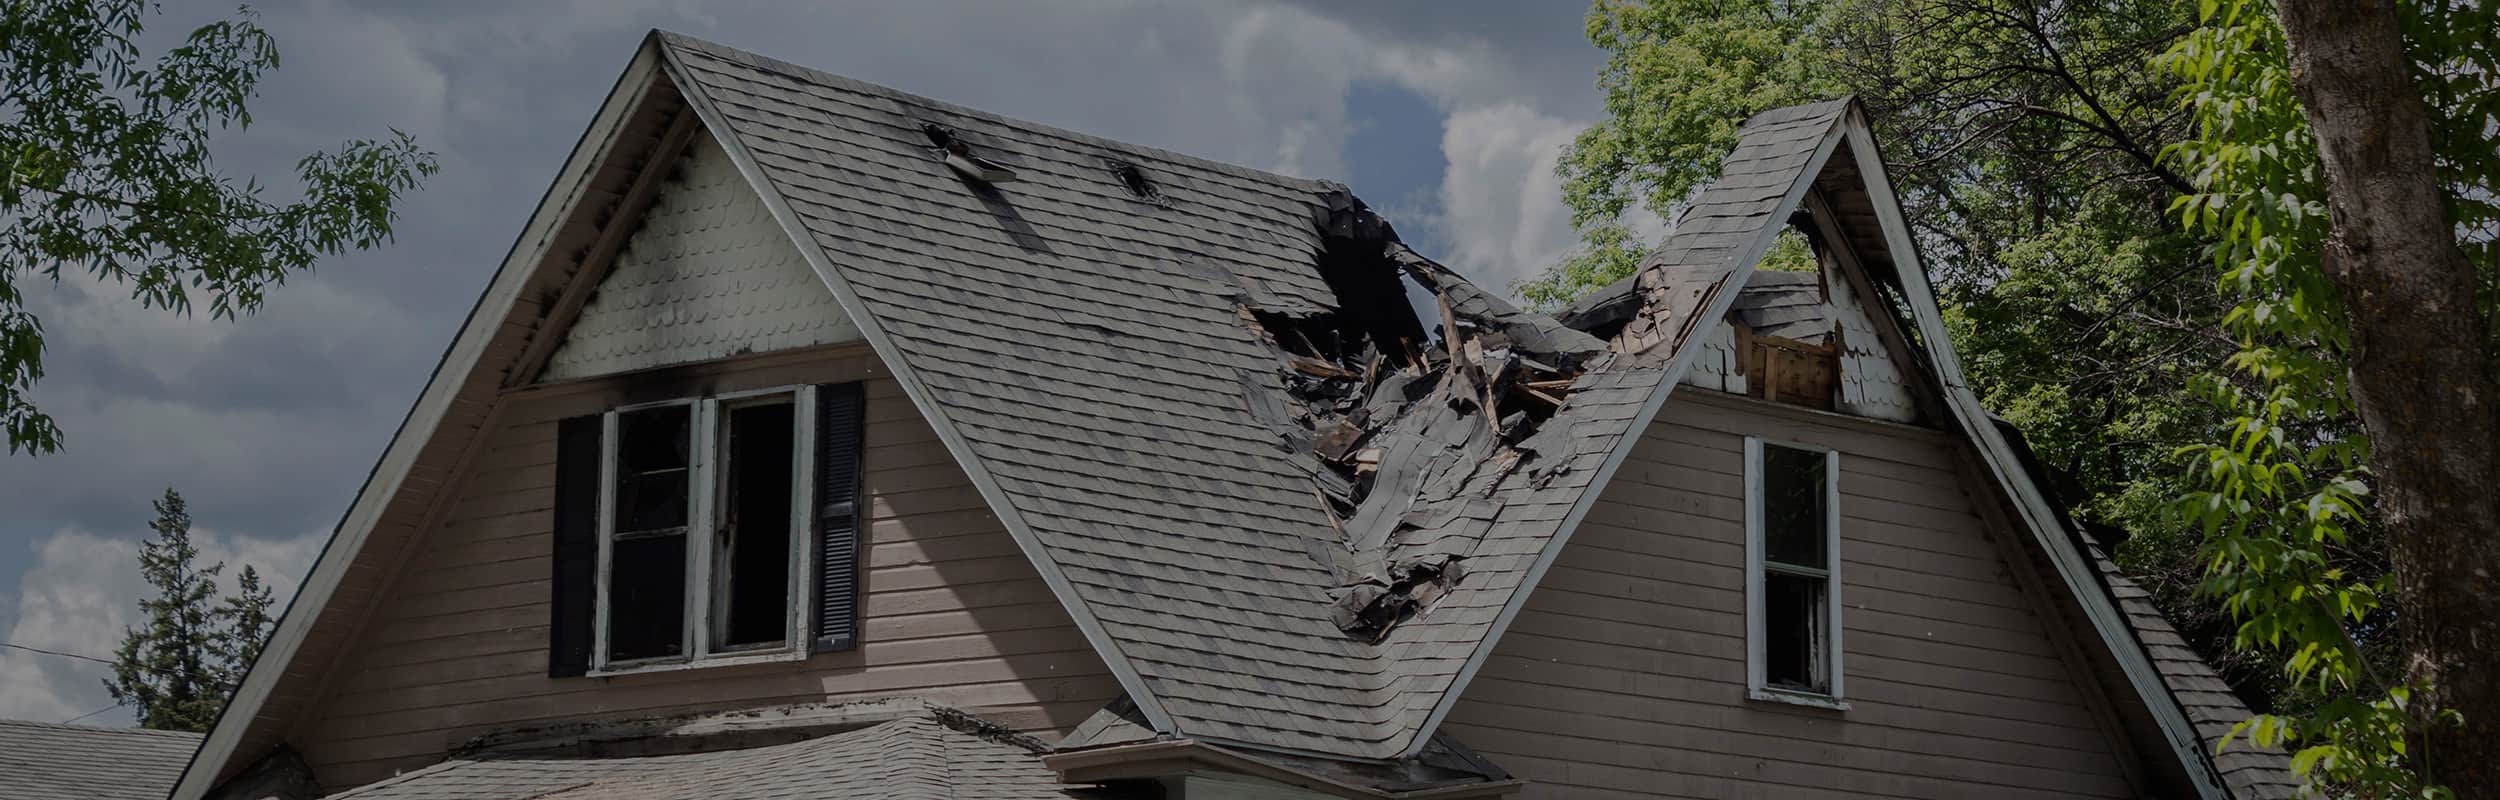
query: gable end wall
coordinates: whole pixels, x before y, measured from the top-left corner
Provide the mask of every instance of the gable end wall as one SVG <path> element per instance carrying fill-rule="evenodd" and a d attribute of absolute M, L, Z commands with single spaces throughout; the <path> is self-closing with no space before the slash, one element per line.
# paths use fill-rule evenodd
<path fill-rule="evenodd" d="M 848 345 L 714 363 L 683 370 L 685 378 L 714 392 L 805 383 L 868 380 L 863 488 L 869 509 L 864 632 L 861 647 L 804 661 L 610 677 L 546 677 L 555 431 L 559 418 L 600 411 L 621 398 L 626 380 L 601 380 L 514 395 L 468 471 L 459 476 L 438 524 L 424 532 L 320 697 L 287 735 L 329 791 L 337 791 L 431 763 L 478 734 L 576 720 L 627 718 L 908 695 L 953 705 L 1050 739 L 1063 734 L 1120 693 L 1115 682 L 1031 566 L 867 347 Z"/>
<path fill-rule="evenodd" d="M 2133 797 L 2120 757 L 2047 630 L 1961 488 L 1949 438 L 1921 430 L 1769 408 L 1762 403 L 1689 388 L 1670 399 L 1450 715 L 1447 731 L 1532 783 L 1525 797 Z M 1851 710 L 1839 712 L 1747 700 L 1745 671 L 1743 438 L 1747 434 L 1832 447 L 1841 452 L 1843 660 Z"/>

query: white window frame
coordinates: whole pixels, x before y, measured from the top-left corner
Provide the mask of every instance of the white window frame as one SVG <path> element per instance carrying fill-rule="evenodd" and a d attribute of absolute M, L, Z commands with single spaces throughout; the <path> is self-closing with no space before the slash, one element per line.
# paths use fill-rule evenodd
<path fill-rule="evenodd" d="M 1839 452 L 1827 446 L 1749 436 L 1744 439 L 1746 520 L 1745 577 L 1748 695 L 1753 700 L 1795 704 L 1837 710 L 1848 710 L 1843 683 L 1842 573 Z M 1821 576 L 1826 580 L 1825 609 L 1827 693 L 1817 693 L 1770 685 L 1767 680 L 1767 644 L 1764 576 L 1767 568 L 1812 577 L 1813 569 L 1765 564 L 1766 530 L 1763 453 L 1766 445 L 1824 454 L 1826 563 Z"/>
<path fill-rule="evenodd" d="M 689 398 L 680 398 L 618 406 L 603 413 L 602 424 L 593 653 L 588 675 L 601 676 L 802 660 L 810 656 L 812 599 L 806 589 L 813 574 L 813 520 L 816 426 L 816 390 L 812 385 L 785 385 Z M 690 406 L 689 502 L 685 586 L 680 655 L 618 661 L 609 658 L 610 587 L 614 532 L 616 461 L 619 415 L 636 411 L 678 405 Z M 718 591 L 715 564 L 716 518 L 724 489 L 719 478 L 727 441 L 720 436 L 724 410 L 784 395 L 793 407 L 793 449 L 790 569 L 786 595 L 791 601 L 785 617 L 785 641 L 765 649 L 752 646 L 716 651 L 714 641 L 722 623 L 710 617 Z"/>

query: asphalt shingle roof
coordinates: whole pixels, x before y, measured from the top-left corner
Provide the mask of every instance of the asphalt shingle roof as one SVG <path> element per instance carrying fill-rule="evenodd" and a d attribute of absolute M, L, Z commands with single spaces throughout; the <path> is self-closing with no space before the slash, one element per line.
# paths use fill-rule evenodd
<path fill-rule="evenodd" d="M 2085 545 L 2106 587 L 2206 747 L 2208 756 L 2235 798 L 2287 798 L 2296 796 L 2300 783 L 2289 771 L 2286 754 L 2278 748 L 2258 748 L 2245 736 L 2234 737 L 2226 748 L 2223 743 L 2235 727 L 2252 714 L 2207 662 L 2177 633 L 2154 603 L 2151 594 L 2130 580 L 2103 549 L 2086 541 Z"/>
<path fill-rule="evenodd" d="M 1467 557 L 1467 577 L 1434 607 L 1375 642 L 1350 637 L 1332 622 L 1330 590 L 1340 582 L 1323 552 L 1345 542 L 1315 491 L 1306 455 L 1282 448 L 1252 407 L 1283 392 L 1277 354 L 1244 319 L 1239 306 L 1286 314 L 1332 311 L 1338 300 L 1319 268 L 1323 223 L 1343 187 L 1244 169 L 987 114 L 677 36 L 662 36 L 685 89 L 727 129 L 714 132 L 750 156 L 917 378 L 926 385 L 939 425 L 955 432 L 1182 734 L 1364 759 L 1403 754 L 1590 482 L 1662 377 L 1660 368 L 1593 369 L 1581 377 L 1568 405 L 1528 443 L 1560 471 L 1462 475 L 1488 500 L 1401 525 L 1388 554 L 1421 549 Z M 1754 194 L 1806 160 L 1790 152 L 1801 119 L 1778 118 L 1773 144 L 1748 140 L 1729 162 L 1746 183 L 1706 236 L 1678 235 L 1675 254 L 1703 258 L 1750 213 L 1770 213 Z M 935 124 L 1018 176 L 989 187 L 962 181 L 934 156 L 923 126 Z M 1486 292 L 1458 296 L 1480 315 L 1517 314 Z M 1135 164 L 1159 196 L 1134 196 L 1116 169 Z"/>
<path fill-rule="evenodd" d="M 992 733 L 960 712 L 932 709 L 868 727 L 786 744 L 679 754 L 615 757 L 478 756 L 454 759 L 333 796 L 338 800 L 664 800 L 700 797 L 715 800 L 776 800 L 825 797 L 894 800 L 1063 800 L 1104 795 L 1059 784 L 1054 773 L 1040 762 L 1038 744 Z"/>
<path fill-rule="evenodd" d="M 0 800 L 157 800 L 168 794 L 203 737 L 195 733 L 0 720 Z"/>

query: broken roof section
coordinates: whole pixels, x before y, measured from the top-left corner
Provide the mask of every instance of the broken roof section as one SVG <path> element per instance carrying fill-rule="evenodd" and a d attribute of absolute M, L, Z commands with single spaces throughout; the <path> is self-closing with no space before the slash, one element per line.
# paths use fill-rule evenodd
<path fill-rule="evenodd" d="M 1266 174 L 990 115 L 663 33 L 673 77 L 802 238 L 821 244 L 820 273 L 851 303 L 902 383 L 1114 666 L 1150 722 L 1167 734 L 1347 758 L 1392 759 L 1418 750 L 1448 692 L 1586 497 L 1629 428 L 1662 398 L 1663 363 L 1619 364 L 1598 340 L 1519 311 L 1400 245 L 1393 231 L 1337 185 Z M 1717 248 L 1783 170 L 1792 185 L 1843 106 L 1834 102 L 1748 129 L 1731 165 L 1752 165 L 1733 205 L 1667 251 L 1716 286 L 1737 258 Z M 1016 174 L 1014 183 L 969 182 L 929 154 L 925 127 L 936 125 L 958 146 Z M 1405 299 L 1408 281 L 1431 291 L 1449 312 L 1419 320 Z M 1131 189 L 1140 174 L 1157 188 L 1152 202 Z"/>
<path fill-rule="evenodd" d="M 1412 755 L 1456 681 L 1643 412 L 1661 398 L 1663 361 L 1619 364 L 1601 341 L 1516 309 L 1399 244 L 1391 228 L 1336 185 L 1276 176 L 1007 119 L 665 34 L 674 76 L 715 133 L 784 206 L 795 236 L 819 243 L 830 285 L 857 304 L 872 340 L 1040 567 L 1130 686 L 1145 717 L 1166 733 L 1355 759 Z M 1710 222 L 1679 233 L 1662 254 L 1712 288 L 1730 275 L 1745 214 L 1768 216 L 1845 106 L 1829 102 L 1750 126 L 1730 165 L 1743 184 L 1704 198 Z M 950 145 L 1014 172 L 1014 183 L 968 182 L 928 153 L 926 127 L 948 130 Z M 1440 319 L 1418 319 L 1405 297 L 1410 281 L 1448 306 Z M 1131 189 L 1140 173 L 1158 189 L 1151 203 Z"/>

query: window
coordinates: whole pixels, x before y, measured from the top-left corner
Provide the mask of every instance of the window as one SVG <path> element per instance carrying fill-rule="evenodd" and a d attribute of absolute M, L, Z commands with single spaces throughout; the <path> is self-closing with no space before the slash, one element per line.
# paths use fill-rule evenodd
<path fill-rule="evenodd" d="M 1747 610 L 1749 693 L 1753 698 L 1844 709 L 1841 675 L 1838 453 L 1820 448 L 1774 443 L 1749 436 L 1745 445 L 1747 508 Z"/>
<path fill-rule="evenodd" d="M 623 671 L 681 664 L 805 657 L 810 638 L 804 588 L 809 543 L 811 446 L 815 388 L 794 387 L 628 406 L 603 414 L 596 606 L 598 638 L 590 665 L 596 671 Z"/>

